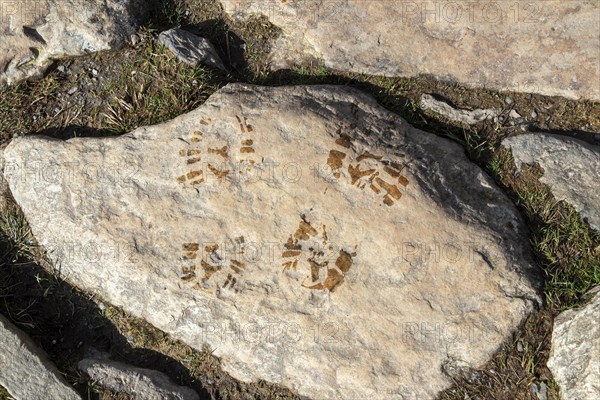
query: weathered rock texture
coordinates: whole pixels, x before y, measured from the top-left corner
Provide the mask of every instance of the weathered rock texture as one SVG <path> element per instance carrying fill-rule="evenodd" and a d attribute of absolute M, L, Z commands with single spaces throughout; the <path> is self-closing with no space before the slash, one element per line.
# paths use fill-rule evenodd
<path fill-rule="evenodd" d="M 87 375 L 97 384 L 114 392 L 129 394 L 133 399 L 146 400 L 199 400 L 198 394 L 189 388 L 176 385 L 163 373 L 153 370 L 138 368 L 125 364 L 113 361 L 93 359 L 84 359 L 78 363 L 78 368 Z"/>
<path fill-rule="evenodd" d="M 12 324 L 0 314 L 0 384 L 14 397 L 18 400 L 45 400 L 49 399 L 56 400 L 80 400 L 81 398 L 64 380 L 56 368 L 46 357 L 44 353 L 27 335 Z"/>
<path fill-rule="evenodd" d="M 548 186 L 554 196 L 558 200 L 563 200 L 571 204 L 594 229 L 600 230 L 600 181 L 598 177 L 600 169 L 600 148 L 582 141 L 563 136 L 546 134 L 526 134 L 505 139 L 501 144 L 511 149 L 517 169 L 520 169 L 522 164 L 539 164 L 544 171 L 540 181 Z"/>
<path fill-rule="evenodd" d="M 579 309 L 566 310 L 555 318 L 553 331 L 551 352 L 547 364 L 560 388 L 560 392 L 562 400 L 600 399 L 600 287 L 596 287 L 589 295 L 591 299 L 588 304 Z"/>
<path fill-rule="evenodd" d="M 0 87 L 28 78 L 38 76 L 46 70 L 53 60 L 116 48 L 128 42 L 135 31 L 137 23 L 143 9 L 138 0 L 89 0 L 85 1 L 73 0 L 28 0 L 22 1 L 0 0 Z"/>
<path fill-rule="evenodd" d="M 455 109 L 447 103 L 436 99 L 432 96 L 427 94 L 423 94 L 420 101 L 420 106 L 422 109 L 432 111 L 445 117 L 452 121 L 471 125 L 490 119 L 497 118 L 500 113 L 500 110 L 486 109 L 479 109 L 471 110 Z"/>
<path fill-rule="evenodd" d="M 172 29 L 163 32 L 159 35 L 158 42 L 166 47 L 180 60 L 190 65 L 195 66 L 203 64 L 217 69 L 225 70 L 223 63 L 211 43 L 206 39 L 193 34 L 190 32 L 179 29 Z"/>
<path fill-rule="evenodd" d="M 580 98 L 600 99 L 600 73 L 598 67 L 600 48 L 598 37 L 600 33 L 599 5 L 597 1 L 513 1 L 509 2 L 441 1 L 290 0 L 286 1 L 258 0 L 220 0 L 226 12 L 234 16 L 247 17 L 253 13 L 266 15 L 272 23 L 283 30 L 283 35 L 276 43 L 273 53 L 273 65 L 278 68 L 311 61 L 324 62 L 325 66 L 337 70 L 389 76 L 413 76 L 429 74 L 441 79 L 459 82 L 468 86 Z"/>
<path fill-rule="evenodd" d="M 484 363 L 538 302 L 536 271 L 529 261 L 528 240 L 514 206 L 482 171 L 468 161 L 459 145 L 415 129 L 359 91 L 333 86 L 268 88 L 231 84 L 210 97 L 202 107 L 165 124 L 140 129 L 119 138 L 78 138 L 64 142 L 36 136 L 14 140 L 5 151 L 7 179 L 36 236 L 71 282 L 106 299 L 197 348 L 207 344 L 231 375 L 245 381 L 263 379 L 288 386 L 302 394 L 318 398 L 430 398 L 451 383 L 449 375 Z"/>

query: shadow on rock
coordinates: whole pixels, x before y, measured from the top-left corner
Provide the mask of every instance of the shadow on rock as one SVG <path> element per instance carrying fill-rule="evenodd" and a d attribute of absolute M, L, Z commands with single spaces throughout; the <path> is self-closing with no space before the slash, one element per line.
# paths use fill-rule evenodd
<path fill-rule="evenodd" d="M 66 140 L 78 137 L 106 137 L 119 136 L 115 131 L 107 129 L 99 129 L 76 125 L 71 125 L 64 127 L 53 127 L 45 129 L 44 130 L 30 133 L 30 135 L 45 136 L 62 140 Z"/>
<path fill-rule="evenodd" d="M 113 360 L 124 362 L 139 367 L 157 370 L 166 374 L 177 384 L 190 387 L 198 393 L 202 399 L 211 399 L 210 393 L 191 374 L 189 369 L 177 360 L 153 350 L 135 347 L 131 338 L 125 337 L 103 313 L 104 306 L 99 306 L 92 300 L 93 296 L 82 292 L 29 259 L 27 253 L 36 251 L 32 243 L 30 249 L 23 249 L 28 243 L 17 243 L 4 232 L 0 230 L 0 312 L 27 334 L 43 349 L 76 389 L 87 399 L 92 392 L 87 379 L 75 369 L 77 362 L 86 357 L 100 353 L 108 353 Z"/>
<path fill-rule="evenodd" d="M 579 130 L 573 130 L 567 131 L 551 129 L 543 129 L 539 127 L 535 126 L 531 126 L 529 130 L 532 133 L 542 133 L 559 135 L 581 140 L 590 144 L 600 146 L 600 134 L 596 133 Z"/>
<path fill-rule="evenodd" d="M 210 41 L 225 64 L 229 69 L 242 77 L 250 77 L 251 74 L 250 67 L 245 55 L 245 48 L 246 44 L 237 34 L 230 30 L 225 21 L 221 19 L 211 19 L 198 24 L 192 24 L 183 26 L 182 28 L 201 37 L 203 37 Z"/>

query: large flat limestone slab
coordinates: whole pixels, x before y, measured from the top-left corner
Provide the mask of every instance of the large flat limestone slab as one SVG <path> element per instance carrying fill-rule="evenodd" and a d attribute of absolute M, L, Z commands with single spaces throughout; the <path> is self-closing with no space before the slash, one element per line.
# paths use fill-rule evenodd
<path fill-rule="evenodd" d="M 228 372 L 243 381 L 265 380 L 282 384 L 314 398 L 431 398 L 451 384 L 450 376 L 485 362 L 539 301 L 537 271 L 530 261 L 527 235 L 516 209 L 485 173 L 468 161 L 461 146 L 412 127 L 358 91 L 336 86 L 262 87 L 234 84 L 221 89 L 196 110 L 161 125 L 142 128 L 118 138 L 79 138 L 63 141 L 31 136 L 14 140 L 5 151 L 5 174 L 16 201 L 21 205 L 35 235 L 67 279 L 199 349 L 208 344 Z"/>
<path fill-rule="evenodd" d="M 525 0 L 500 2 L 476 1 L 427 1 L 311 0 L 221 0 L 225 11 L 235 17 L 246 18 L 253 14 L 264 15 L 284 32 L 272 50 L 272 64 L 276 69 L 317 61 L 334 70 L 397 77 L 409 77 L 428 74 L 440 79 L 457 82 L 470 87 L 533 93 L 574 98 L 600 99 L 600 17 L 600 4 L 596 1 L 552 0 L 537 1 Z"/>

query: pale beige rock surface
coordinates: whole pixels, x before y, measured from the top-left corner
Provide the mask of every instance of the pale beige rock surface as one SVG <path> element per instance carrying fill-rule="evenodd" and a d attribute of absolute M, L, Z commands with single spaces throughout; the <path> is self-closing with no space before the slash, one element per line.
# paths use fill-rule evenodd
<path fill-rule="evenodd" d="M 547 364 L 560 388 L 560 392 L 562 400 L 576 400 L 599 399 L 600 397 L 600 287 L 595 287 L 588 295 L 588 303 L 581 308 L 564 311 L 555 318 L 552 336 L 552 346 Z"/>
<path fill-rule="evenodd" d="M 500 113 L 500 110 L 490 109 L 478 109 L 472 110 L 456 109 L 444 101 L 438 100 L 432 96 L 427 94 L 422 94 L 420 102 L 420 107 L 424 110 L 431 111 L 441 115 L 455 122 L 460 122 L 468 125 L 472 125 L 489 119 L 492 120 L 496 119 Z"/>
<path fill-rule="evenodd" d="M 125 44 L 135 32 L 137 19 L 143 12 L 139 0 L 88 0 L 84 1 L 72 0 L 28 0 L 22 1 L 0 0 L 0 87 L 42 74 L 51 64 L 53 60 L 116 48 Z"/>
<path fill-rule="evenodd" d="M 572 205 L 593 228 L 600 231 L 600 182 L 599 178 L 600 164 L 600 147 L 569 137 L 558 135 L 535 133 L 516 136 L 503 140 L 502 145 L 511 149 L 517 170 L 521 169 L 522 164 L 538 164 L 544 171 L 539 181 L 548 186 L 554 196 L 558 200 L 563 200 Z"/>
<path fill-rule="evenodd" d="M 0 385 L 7 389 L 10 394 L 18 400 L 81 400 L 80 396 L 69 386 L 53 364 L 48 360 L 44 352 L 23 332 L 0 314 Z"/>
<path fill-rule="evenodd" d="M 314 398 L 362 399 L 366 397 L 416 399 L 431 398 L 452 383 L 449 375 L 484 363 L 539 302 L 537 270 L 531 263 L 527 236 L 516 209 L 483 171 L 468 161 L 460 145 L 415 129 L 380 106 L 370 97 L 349 88 L 330 86 L 268 88 L 237 84 L 225 86 L 198 109 L 161 125 L 142 128 L 118 138 L 77 138 L 64 142 L 38 136 L 15 139 L 5 150 L 5 176 L 34 233 L 69 281 L 140 317 L 198 349 L 207 344 L 230 374 L 244 381 L 266 380 L 284 385 Z"/>
<path fill-rule="evenodd" d="M 284 32 L 272 52 L 273 64 L 277 69 L 313 61 L 324 62 L 325 66 L 337 70 L 379 75 L 404 77 L 430 74 L 441 79 L 455 81 L 468 86 L 578 98 L 600 99 L 600 72 L 598 65 L 600 58 L 600 7 L 598 1 L 512 1 L 508 2 L 442 1 L 286 0 L 221 0 L 225 11 L 235 17 L 245 18 L 253 14 L 264 15 Z"/>
<path fill-rule="evenodd" d="M 141 400 L 199 400 L 199 395 L 190 388 L 176 385 L 164 374 L 158 371 L 142 368 L 138 368 L 122 363 L 109 360 L 95 359 L 88 358 L 81 360 L 78 364 L 78 369 L 86 374 L 94 383 L 110 390 L 116 393 L 124 393 L 129 395 L 132 399 Z"/>

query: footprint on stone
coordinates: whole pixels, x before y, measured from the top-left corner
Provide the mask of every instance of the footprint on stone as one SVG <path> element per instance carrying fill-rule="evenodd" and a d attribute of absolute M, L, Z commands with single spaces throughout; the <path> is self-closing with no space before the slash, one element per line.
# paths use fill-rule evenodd
<path fill-rule="evenodd" d="M 183 175 L 177 178 L 177 182 L 183 185 L 190 184 L 188 185 L 195 186 L 204 182 L 202 167 L 201 163 L 202 159 L 201 155 L 202 151 L 198 145 L 202 140 L 203 135 L 202 131 L 197 130 L 192 132 L 191 145 L 186 149 L 179 150 L 179 156 L 185 159 L 186 167 L 186 173 Z"/>
<path fill-rule="evenodd" d="M 344 275 L 349 271 L 352 264 L 352 259 L 356 256 L 355 252 L 351 253 L 341 250 L 334 263 L 331 262 L 331 258 L 329 252 L 334 251 L 333 246 L 329 241 L 325 224 L 322 226 L 321 234 L 307 220 L 302 219 L 296 232 L 288 237 L 281 256 L 283 260 L 282 265 L 284 271 L 289 270 L 297 270 L 300 263 L 306 263 L 310 268 L 309 282 L 302 283 L 303 287 L 310 289 L 334 291 L 344 280 Z M 317 239 L 322 246 L 315 246 L 314 239 Z"/>
<path fill-rule="evenodd" d="M 240 135 L 241 133 L 238 154 L 241 168 L 246 168 L 246 172 L 250 170 L 252 165 L 260 161 L 254 147 L 255 143 L 254 127 L 248 123 L 247 118 L 236 115 L 236 118 L 239 125 Z"/>
<path fill-rule="evenodd" d="M 383 204 L 390 207 L 403 197 L 399 187 L 405 187 L 409 184 L 409 180 L 402 174 L 403 166 L 396 162 L 384 159 L 384 157 L 373 154 L 366 150 L 359 155 L 352 161 L 352 157 L 348 155 L 354 153 L 352 149 L 352 141 L 350 137 L 342 133 L 340 128 L 337 134 L 341 137 L 335 141 L 337 148 L 330 150 L 327 162 L 332 171 L 334 177 L 339 180 L 343 177 L 341 171 L 347 168 L 350 184 L 363 190 L 367 187 L 377 195 L 381 196 Z"/>
<path fill-rule="evenodd" d="M 193 283 L 194 288 L 202 290 L 204 288 L 200 284 L 204 285 L 213 279 L 220 279 L 216 276 L 225 269 L 223 268 L 228 262 L 229 266 L 227 276 L 223 283 L 218 285 L 224 288 L 229 288 L 239 292 L 238 283 L 238 277 L 242 275 L 246 268 L 246 264 L 236 259 L 243 256 L 244 252 L 244 248 L 240 246 L 240 251 L 235 258 L 230 259 L 229 262 L 221 257 L 218 244 L 214 244 L 202 246 L 200 243 L 184 243 L 182 247 L 183 256 L 182 257 L 184 261 L 189 261 L 190 263 L 182 268 L 182 272 L 181 281 Z M 242 236 L 235 239 L 236 245 L 243 245 L 244 241 L 244 237 Z M 197 275 L 197 271 L 202 271 L 201 277 Z M 201 254 L 198 253 L 202 250 Z"/>

